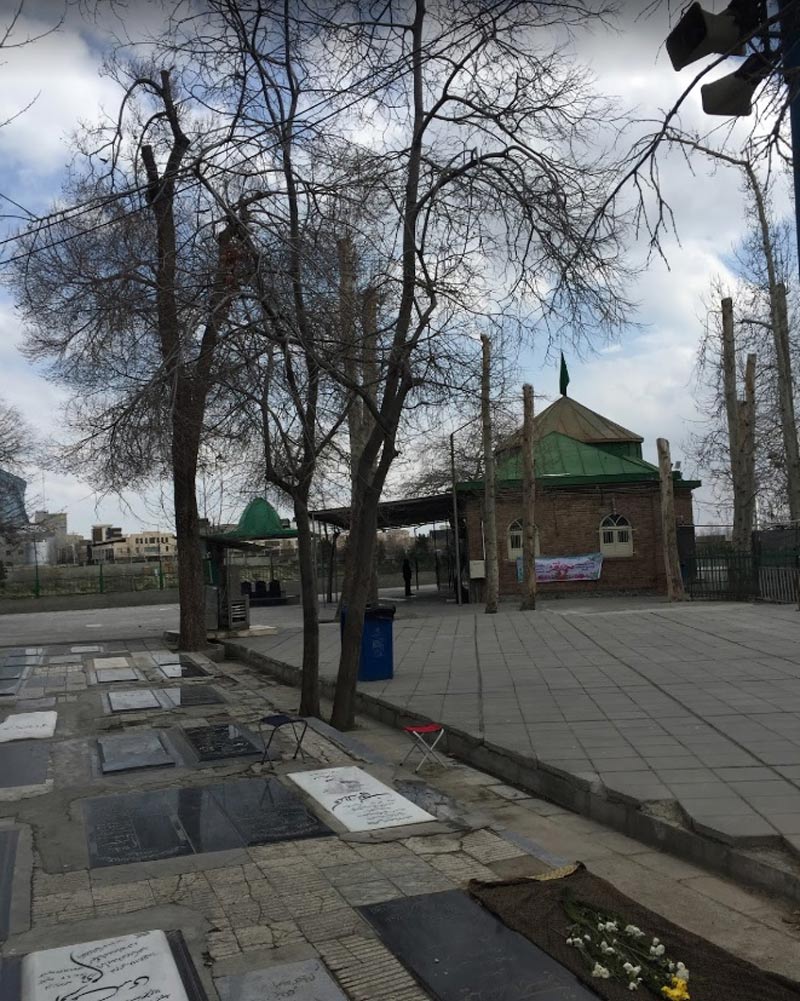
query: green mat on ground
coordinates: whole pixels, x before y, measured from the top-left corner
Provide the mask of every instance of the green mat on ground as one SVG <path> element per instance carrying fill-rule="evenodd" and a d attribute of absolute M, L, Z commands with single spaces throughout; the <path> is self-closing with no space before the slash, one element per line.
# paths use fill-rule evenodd
<path fill-rule="evenodd" d="M 620 892 L 608 882 L 588 872 L 582 864 L 549 875 L 496 882 L 471 881 L 468 892 L 509 927 L 520 933 L 570 970 L 606 1001 L 651 1001 L 656 995 L 642 984 L 637 991 L 631 991 L 624 982 L 592 977 L 590 965 L 576 948 L 567 944 L 571 922 L 564 909 L 564 901 L 577 900 L 601 912 L 633 925 L 664 943 L 667 956 L 684 963 L 690 972 L 688 988 L 692 1001 L 800 1001 L 800 984 L 776 974 L 764 971 L 663 918 Z"/>

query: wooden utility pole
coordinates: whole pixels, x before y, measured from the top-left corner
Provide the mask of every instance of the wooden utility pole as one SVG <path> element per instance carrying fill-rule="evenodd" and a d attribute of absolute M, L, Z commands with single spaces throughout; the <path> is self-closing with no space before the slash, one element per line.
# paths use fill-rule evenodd
<path fill-rule="evenodd" d="M 733 304 L 731 298 L 723 298 L 721 302 L 722 320 L 721 361 L 723 381 L 723 391 L 728 431 L 729 459 L 733 500 L 733 525 L 732 540 L 734 548 L 738 553 L 750 550 L 751 534 L 746 528 L 745 510 L 747 506 L 745 475 L 740 437 L 741 431 L 741 416 L 737 390 L 737 380 Z"/>
<path fill-rule="evenodd" d="M 523 482 L 523 560 L 524 584 L 520 610 L 533 610 L 536 606 L 535 540 L 536 536 L 535 505 L 534 417 L 534 398 L 533 387 L 526 383 L 523 388 L 522 468 Z"/>
<path fill-rule="evenodd" d="M 678 549 L 671 460 L 669 443 L 666 439 L 657 438 L 661 493 L 661 513 L 664 566 L 667 586 L 667 596 L 669 601 L 681 601 L 685 596 L 681 574 Z"/>
<path fill-rule="evenodd" d="M 481 410 L 483 439 L 485 492 L 484 503 L 484 539 L 486 594 L 486 613 L 496 613 L 498 609 L 499 577 L 497 548 L 495 480 L 495 473 L 490 396 L 490 373 L 491 351 L 490 339 L 486 334 L 481 334 L 482 350 Z"/>
<path fill-rule="evenodd" d="M 800 457 L 794 407 L 788 315 L 785 284 L 779 281 L 775 287 L 775 307 L 773 313 L 773 320 L 778 397 L 787 473 L 790 519 L 794 522 L 800 521 Z"/>

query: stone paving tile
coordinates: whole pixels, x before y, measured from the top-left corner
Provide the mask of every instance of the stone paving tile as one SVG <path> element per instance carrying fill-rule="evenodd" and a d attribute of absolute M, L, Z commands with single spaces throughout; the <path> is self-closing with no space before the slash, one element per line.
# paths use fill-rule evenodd
<path fill-rule="evenodd" d="M 377 939 L 358 936 L 351 936 L 335 941 L 319 943 L 320 956 L 353 1001 L 375 1001 L 379 998 L 383 1001 L 429 1001 L 428 997 L 396 958 Z"/>

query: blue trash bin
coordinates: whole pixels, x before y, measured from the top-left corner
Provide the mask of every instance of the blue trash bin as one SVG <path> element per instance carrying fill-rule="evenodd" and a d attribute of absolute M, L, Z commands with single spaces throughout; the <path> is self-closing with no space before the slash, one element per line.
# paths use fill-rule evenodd
<path fill-rule="evenodd" d="M 358 681 L 371 681 L 388 680 L 393 678 L 393 622 L 396 606 L 390 603 L 380 603 L 367 605 L 362 636 L 358 675 Z M 346 609 L 342 608 L 340 630 L 343 635 L 346 619 Z"/>

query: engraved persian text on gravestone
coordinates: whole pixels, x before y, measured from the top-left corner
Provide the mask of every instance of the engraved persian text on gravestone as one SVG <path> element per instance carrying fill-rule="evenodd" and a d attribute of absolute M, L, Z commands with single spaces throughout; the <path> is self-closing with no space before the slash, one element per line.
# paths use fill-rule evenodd
<path fill-rule="evenodd" d="M 149 932 L 32 953 L 25 957 L 22 963 L 22 1001 L 56 1001 L 100 998 L 124 1001 L 189 1001 L 164 931 Z"/>
<path fill-rule="evenodd" d="M 421 823 L 436 820 L 433 816 L 420 808 L 368 773 L 355 766 L 294 773 L 289 777 L 326 810 L 340 821 L 348 831 L 355 832 Z"/>
<path fill-rule="evenodd" d="M 346 1001 L 345 997 L 319 960 L 312 959 L 297 963 L 283 964 L 242 974 L 216 979 L 216 985 L 222 1001 L 290 1001 Z"/>
<path fill-rule="evenodd" d="M 0 725 L 0 742 L 28 739 L 45 739 L 53 736 L 57 721 L 57 712 L 53 711 L 11 714 Z"/>

